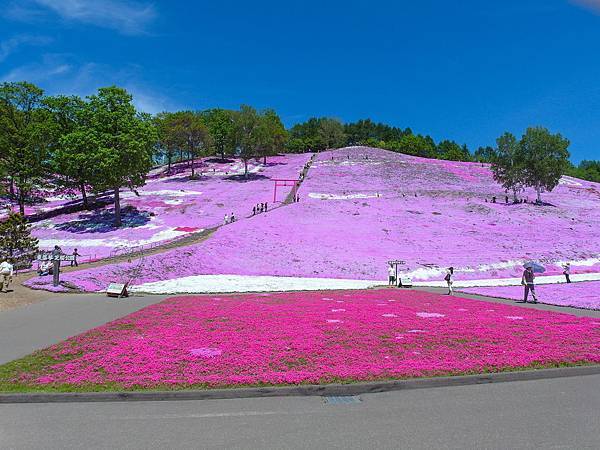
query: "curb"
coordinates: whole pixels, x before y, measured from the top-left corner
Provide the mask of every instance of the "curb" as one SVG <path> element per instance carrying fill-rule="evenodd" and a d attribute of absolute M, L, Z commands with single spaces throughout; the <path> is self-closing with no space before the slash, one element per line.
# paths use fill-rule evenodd
<path fill-rule="evenodd" d="M 0 404 L 21 403 L 59 403 L 82 402 L 151 401 L 211 400 L 226 399 L 295 396 L 347 396 L 403 390 L 474 385 L 518 381 L 524 381 L 594 375 L 600 375 L 600 364 L 590 366 L 582 366 L 470 375 L 424 378 L 391 381 L 342 384 L 308 385 L 276 387 L 265 387 L 169 391 L 94 392 L 40 393 L 0 393 Z"/>

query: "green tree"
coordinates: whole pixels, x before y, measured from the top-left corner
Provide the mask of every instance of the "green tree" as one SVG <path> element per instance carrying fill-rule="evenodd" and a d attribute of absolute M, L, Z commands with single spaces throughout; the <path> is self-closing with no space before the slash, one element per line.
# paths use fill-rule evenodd
<path fill-rule="evenodd" d="M 18 267 L 27 268 L 31 267 L 31 262 L 35 259 L 38 248 L 38 240 L 31 236 L 31 226 L 22 214 L 9 212 L 8 217 L 0 223 L 0 260 L 6 259 L 12 264 Z"/>
<path fill-rule="evenodd" d="M 259 147 L 260 154 L 263 158 L 263 163 L 266 164 L 267 160 L 267 156 L 273 156 L 284 150 L 285 144 L 287 140 L 287 132 L 277 113 L 273 110 L 269 109 L 260 114 L 259 137 Z"/>
<path fill-rule="evenodd" d="M 211 140 L 217 154 L 224 160 L 227 155 L 233 155 L 235 148 L 235 131 L 234 116 L 232 111 L 219 108 L 207 110 L 202 113 L 204 122 L 208 128 L 210 134 Z"/>
<path fill-rule="evenodd" d="M 344 128 L 342 124 L 339 120 L 330 118 L 323 118 L 319 124 L 318 135 L 324 149 L 333 149 L 343 147 L 346 142 L 346 136 L 344 132 Z"/>
<path fill-rule="evenodd" d="M 470 161 L 470 153 L 466 145 L 461 146 L 455 142 L 450 140 L 444 140 L 439 143 L 437 147 L 438 157 L 441 159 L 456 161 Z"/>
<path fill-rule="evenodd" d="M 480 145 L 473 155 L 473 159 L 478 162 L 485 163 L 491 163 L 494 159 L 496 155 L 495 149 L 491 146 L 481 147 Z"/>
<path fill-rule="evenodd" d="M 25 203 L 35 186 L 43 183 L 48 172 L 49 160 L 49 148 L 48 143 L 51 139 L 53 129 L 49 112 L 42 107 L 43 91 L 32 84 L 26 82 L 0 83 L 0 140 L 3 150 L 0 154 L 0 163 L 8 175 L 11 194 L 15 194 L 15 186 L 18 192 L 18 200 L 20 213 L 24 215 L 25 211 Z"/>
<path fill-rule="evenodd" d="M 76 189 L 80 191 L 85 209 L 89 208 L 87 189 L 91 182 L 95 168 L 94 169 L 92 154 L 86 144 L 86 140 L 81 136 L 79 127 L 82 123 L 85 103 L 82 99 L 76 96 L 56 96 L 44 98 L 44 105 L 50 111 L 53 128 L 52 137 L 49 145 L 52 150 L 52 169 L 63 186 L 70 189 Z M 70 139 L 65 139 L 66 135 L 70 135 Z"/>
<path fill-rule="evenodd" d="M 167 112 L 161 112 L 154 117 L 154 123 L 157 133 L 156 153 L 159 158 L 167 161 L 167 173 L 170 174 L 173 160 L 176 154 L 185 144 L 181 139 L 181 136 L 176 133 L 175 113 Z"/>
<path fill-rule="evenodd" d="M 436 149 L 435 144 L 431 138 L 422 136 L 421 135 L 407 134 L 394 144 L 392 149 L 399 152 L 406 154 L 428 158 L 432 158 L 435 157 Z"/>
<path fill-rule="evenodd" d="M 173 131 L 177 141 L 182 143 L 186 149 L 191 161 L 191 177 L 195 178 L 195 157 L 205 153 L 209 147 L 210 138 L 208 129 L 204 123 L 201 113 L 190 111 L 183 111 L 174 113 L 173 122 L 174 126 Z"/>
<path fill-rule="evenodd" d="M 526 185 L 535 188 L 537 195 L 537 201 L 541 203 L 541 193 L 545 191 L 551 191 L 557 186 L 560 179 L 567 169 L 570 155 L 568 149 L 570 142 L 559 134 L 551 134 L 546 128 L 540 127 L 531 127 L 527 129 L 520 142 L 521 155 L 524 174 L 524 181 Z"/>
<path fill-rule="evenodd" d="M 516 203 L 518 192 L 523 189 L 524 179 L 524 170 L 521 151 L 518 141 L 513 134 L 507 132 L 496 139 L 497 147 L 495 151 L 496 155 L 492 163 L 491 168 L 493 173 L 494 179 L 506 189 L 512 191 L 514 200 Z"/>
<path fill-rule="evenodd" d="M 97 94 L 90 96 L 83 114 L 84 118 L 78 137 L 85 141 L 92 154 L 95 173 L 91 183 L 96 191 L 112 190 L 114 194 L 115 214 L 115 226 L 122 226 L 120 199 L 120 188 L 125 187 L 132 189 L 144 185 L 146 175 L 152 165 L 152 151 L 158 137 L 156 130 L 149 116 L 137 113 L 132 103 L 132 96 L 124 89 L 113 86 L 99 89 Z M 65 139 L 70 139 L 69 134 Z"/>
<path fill-rule="evenodd" d="M 261 131 L 260 126 L 261 120 L 259 115 L 255 109 L 247 105 L 242 105 L 239 111 L 235 113 L 234 119 L 236 134 L 236 138 L 238 145 L 238 156 L 243 160 L 245 169 L 244 176 L 248 177 L 248 161 L 252 158 L 257 156 L 261 138 Z"/>

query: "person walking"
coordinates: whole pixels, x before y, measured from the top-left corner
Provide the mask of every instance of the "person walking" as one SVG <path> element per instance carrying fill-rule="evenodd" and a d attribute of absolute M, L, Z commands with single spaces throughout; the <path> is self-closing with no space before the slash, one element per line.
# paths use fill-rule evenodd
<path fill-rule="evenodd" d="M 236 219 L 234 213 L 232 212 L 230 216 L 230 223 L 236 222 L 235 221 Z"/>
<path fill-rule="evenodd" d="M 4 293 L 8 292 L 8 288 L 13 276 L 13 265 L 6 260 L 4 260 L 0 265 L 0 291 Z"/>
<path fill-rule="evenodd" d="M 77 258 L 78 256 L 82 256 L 78 253 L 78 249 L 76 247 L 72 253 L 73 259 L 70 264 L 71 267 L 76 266 L 74 267 L 78 267 L 78 263 Z"/>
<path fill-rule="evenodd" d="M 388 285 L 391 286 L 396 284 L 396 273 L 393 264 L 389 264 L 388 273 Z"/>
<path fill-rule="evenodd" d="M 254 205 L 253 210 L 252 216 L 255 216 L 256 214 L 256 205 L 255 207 Z"/>
<path fill-rule="evenodd" d="M 446 295 L 452 295 L 453 293 L 453 281 L 452 277 L 453 277 L 454 268 L 453 267 L 449 267 L 446 272 L 445 278 L 443 279 L 447 282 L 448 288 L 448 294 Z"/>
<path fill-rule="evenodd" d="M 268 204 L 269 203 L 265 202 L 265 206 L 264 209 L 266 213 L 268 209 Z"/>
<path fill-rule="evenodd" d="M 224 223 L 223 221 L 224 225 L 225 225 L 229 223 L 229 217 L 226 213 L 224 217 Z"/>
<path fill-rule="evenodd" d="M 535 291 L 535 286 L 534 284 L 535 276 L 532 265 L 528 265 L 525 269 L 523 273 L 521 283 L 524 287 L 524 303 L 527 303 L 529 292 L 531 292 L 533 299 L 533 303 L 537 303 L 537 297 Z"/>
<path fill-rule="evenodd" d="M 570 265 L 571 264 L 567 262 L 563 267 L 564 268 L 563 275 L 565 276 L 566 280 L 567 283 L 571 283 L 570 276 L 571 269 Z"/>

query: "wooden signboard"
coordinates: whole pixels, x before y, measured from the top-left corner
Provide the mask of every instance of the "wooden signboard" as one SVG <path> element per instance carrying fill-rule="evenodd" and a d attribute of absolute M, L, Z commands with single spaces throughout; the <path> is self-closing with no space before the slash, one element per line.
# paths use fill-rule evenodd
<path fill-rule="evenodd" d="M 107 296 L 110 297 L 114 297 L 118 298 L 123 297 L 128 297 L 127 284 L 115 283 L 111 283 L 108 287 L 106 291 Z"/>

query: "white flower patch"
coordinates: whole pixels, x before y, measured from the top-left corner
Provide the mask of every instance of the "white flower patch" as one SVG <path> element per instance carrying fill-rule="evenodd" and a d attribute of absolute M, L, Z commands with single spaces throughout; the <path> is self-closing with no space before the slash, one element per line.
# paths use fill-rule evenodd
<path fill-rule="evenodd" d="M 344 322 L 342 320 L 334 319 L 327 319 L 327 323 L 340 323 Z"/>
<path fill-rule="evenodd" d="M 445 314 L 436 313 L 420 312 L 419 312 L 415 314 L 418 315 L 416 316 L 423 318 L 438 318 L 445 317 Z"/>
<path fill-rule="evenodd" d="M 521 316 L 506 316 L 504 317 L 510 320 L 521 320 L 525 319 Z"/>
<path fill-rule="evenodd" d="M 331 312 L 345 312 L 346 310 L 342 308 L 338 308 L 340 309 L 331 309 Z"/>
<path fill-rule="evenodd" d="M 392 318 L 399 317 L 395 314 L 383 314 L 382 317 L 388 318 Z"/>

